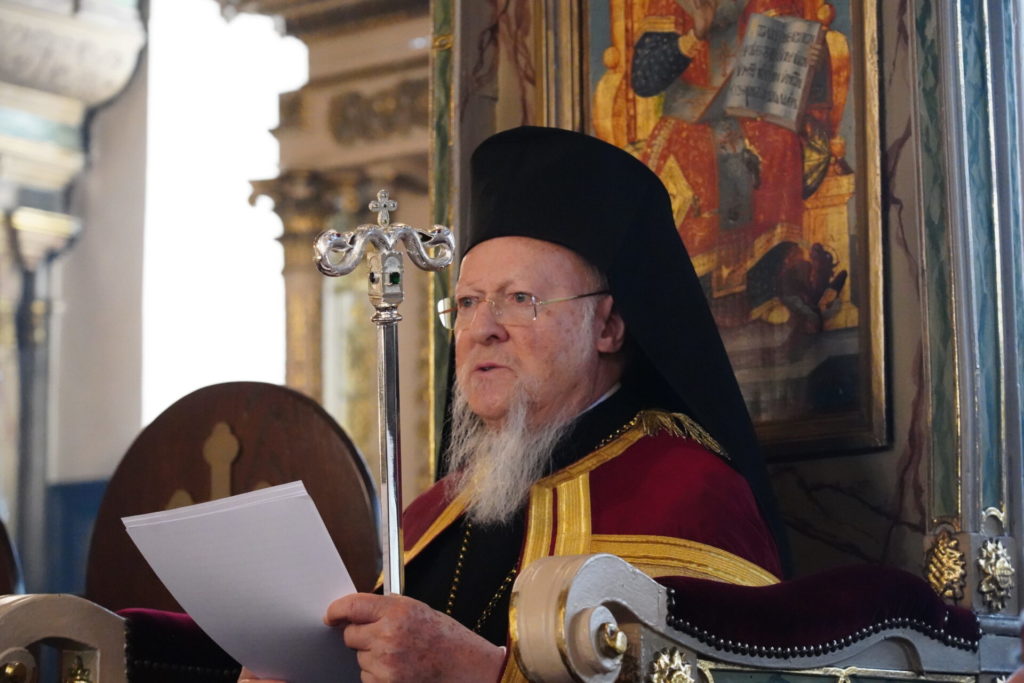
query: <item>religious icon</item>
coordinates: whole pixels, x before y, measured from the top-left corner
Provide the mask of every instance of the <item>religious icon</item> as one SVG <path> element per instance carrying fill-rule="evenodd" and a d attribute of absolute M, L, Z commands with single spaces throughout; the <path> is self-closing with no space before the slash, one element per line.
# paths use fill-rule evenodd
<path fill-rule="evenodd" d="M 870 273 L 865 227 L 869 220 L 877 233 L 880 217 L 869 216 L 867 195 L 878 192 L 877 167 L 870 169 L 878 150 L 863 152 L 864 96 L 856 96 L 872 90 L 877 99 L 877 82 L 865 77 L 862 25 L 871 3 L 854 0 L 605 0 L 589 3 L 589 122 L 592 133 L 631 152 L 657 173 L 669 190 L 678 230 L 700 277 L 753 418 L 763 436 L 775 426 L 815 417 L 865 413 L 864 400 L 885 401 L 876 380 L 880 352 L 865 329 L 880 329 L 878 283 Z M 859 446 L 883 445 L 884 429 L 873 423 Z"/>

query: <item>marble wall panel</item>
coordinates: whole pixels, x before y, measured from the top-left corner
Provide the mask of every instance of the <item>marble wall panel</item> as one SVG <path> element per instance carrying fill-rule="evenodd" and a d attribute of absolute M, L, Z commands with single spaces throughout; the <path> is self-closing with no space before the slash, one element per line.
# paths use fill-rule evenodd
<path fill-rule="evenodd" d="M 885 563 L 923 574 L 925 537 L 933 524 L 936 508 L 953 517 L 959 510 L 959 447 L 957 423 L 956 365 L 950 271 L 950 234 L 946 208 L 945 161 L 940 111 L 942 101 L 938 22 L 929 3 L 880 3 L 883 149 L 883 198 L 886 232 L 885 265 L 887 276 L 890 366 L 889 381 L 894 442 L 890 451 L 774 466 L 773 477 L 793 543 L 797 572 L 802 574 L 849 562 Z"/>

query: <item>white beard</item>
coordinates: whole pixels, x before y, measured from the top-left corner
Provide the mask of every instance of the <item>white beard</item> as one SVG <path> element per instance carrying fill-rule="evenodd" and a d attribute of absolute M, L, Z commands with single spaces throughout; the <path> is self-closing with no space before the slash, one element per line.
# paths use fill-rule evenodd
<path fill-rule="evenodd" d="M 575 423 L 577 416 L 569 405 L 543 425 L 533 424 L 534 396 L 537 392 L 527 383 L 518 383 L 512 390 L 506 415 L 500 427 L 489 427 L 470 409 L 457 374 L 453 393 L 451 438 L 447 453 L 449 470 L 455 474 L 449 495 L 454 496 L 465 491 L 469 495 L 467 516 L 470 521 L 481 524 L 504 524 L 510 521 L 525 502 L 531 486 L 546 473 L 555 448 Z M 574 351 L 593 343 L 592 333 L 596 304 L 592 300 L 585 302 L 581 322 L 564 341 L 567 352 L 559 361 L 565 367 L 576 365 L 576 374 L 586 373 L 583 356 Z"/>
<path fill-rule="evenodd" d="M 511 399 L 507 414 L 500 428 L 488 428 L 482 420 L 471 411 L 457 380 L 453 398 L 451 441 L 448 450 L 449 470 L 456 473 L 449 493 L 452 497 L 463 492 L 469 493 L 467 516 L 470 521 L 483 525 L 508 523 L 525 502 L 531 486 L 545 474 L 555 447 L 572 426 L 574 418 L 559 417 L 543 426 L 529 425 L 529 394 L 522 386 L 518 387 Z"/>

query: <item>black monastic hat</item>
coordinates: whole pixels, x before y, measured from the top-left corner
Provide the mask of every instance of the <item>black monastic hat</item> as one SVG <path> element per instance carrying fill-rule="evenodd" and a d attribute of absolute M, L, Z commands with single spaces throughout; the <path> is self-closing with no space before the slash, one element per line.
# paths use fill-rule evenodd
<path fill-rule="evenodd" d="M 460 247 L 463 255 L 485 240 L 506 236 L 530 237 L 559 244 L 577 252 L 606 275 L 616 306 L 625 323 L 632 355 L 623 383 L 653 407 L 682 412 L 697 421 L 723 447 L 731 464 L 747 479 L 787 565 L 785 537 L 751 421 L 702 287 L 675 226 L 668 192 L 657 176 L 644 164 L 621 149 L 590 136 L 555 128 L 521 127 L 492 135 L 477 148 L 471 159 L 470 224 L 461 232 Z"/>

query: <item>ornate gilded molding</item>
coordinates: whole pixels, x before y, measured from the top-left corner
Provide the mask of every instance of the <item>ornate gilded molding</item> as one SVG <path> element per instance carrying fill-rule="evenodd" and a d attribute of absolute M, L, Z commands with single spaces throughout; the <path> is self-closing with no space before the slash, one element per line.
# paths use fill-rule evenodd
<path fill-rule="evenodd" d="M 986 540 L 980 550 L 978 562 L 981 574 L 978 590 L 987 608 L 993 612 L 1001 611 L 1006 605 L 1008 599 L 1012 592 L 1015 571 L 1010 560 L 1009 554 L 1002 542 L 998 540 Z"/>
<path fill-rule="evenodd" d="M 650 664 L 648 675 L 645 680 L 651 683 L 695 683 L 691 665 L 687 662 L 685 657 L 679 649 L 674 647 L 668 647 L 658 652 Z"/>
<path fill-rule="evenodd" d="M 947 530 L 943 530 L 936 536 L 932 546 L 927 555 L 926 574 L 927 579 L 935 592 L 942 597 L 958 601 L 963 598 L 967 572 L 967 563 L 965 554 L 959 547 L 959 541 Z"/>
<path fill-rule="evenodd" d="M 4 2 L 0 7 L 0 82 L 11 83 L 41 91 L 72 97 L 90 106 L 95 106 L 115 96 L 124 86 L 134 71 L 139 53 L 145 41 L 145 31 L 136 9 L 124 7 L 109 10 L 103 14 L 49 10 Z"/>
<path fill-rule="evenodd" d="M 329 107 L 329 126 L 334 139 L 341 144 L 351 144 L 357 141 L 374 141 L 408 133 L 414 128 L 427 128 L 430 100 L 429 82 L 427 78 L 403 79 L 391 87 L 368 94 L 357 91 L 350 91 L 336 95 L 331 99 Z"/>

